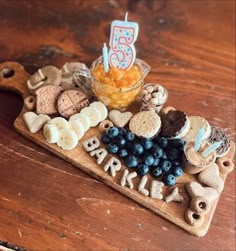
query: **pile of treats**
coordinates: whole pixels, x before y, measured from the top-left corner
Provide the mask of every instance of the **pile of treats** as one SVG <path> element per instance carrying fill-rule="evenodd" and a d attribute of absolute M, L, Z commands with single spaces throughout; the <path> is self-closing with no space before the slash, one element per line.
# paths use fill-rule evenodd
<path fill-rule="evenodd" d="M 221 129 L 210 125 L 205 118 L 198 116 L 187 116 L 184 112 L 171 107 L 166 107 L 158 113 L 156 109 L 145 109 L 135 114 L 129 111 L 109 110 L 102 102 L 92 99 L 77 86 L 73 76 L 77 69 L 88 69 L 83 63 L 65 63 L 61 70 L 53 66 L 46 66 L 34 73 L 27 82 L 30 95 L 24 101 L 27 111 L 23 116 L 24 122 L 31 133 L 36 133 L 42 130 L 46 141 L 68 151 L 77 147 L 79 141 L 82 141 L 82 145 L 85 151 L 95 158 L 98 165 L 103 165 L 104 171 L 115 177 L 117 172 L 123 171 L 120 185 L 129 189 L 134 189 L 133 179 L 138 176 L 142 176 L 137 191 L 144 196 L 149 196 L 153 199 L 163 200 L 162 190 L 164 186 L 174 187 L 164 199 L 168 203 L 172 201 L 181 203 L 184 199 L 175 185 L 179 177 L 186 173 L 196 176 L 196 181 L 188 182 L 184 185 L 191 199 L 188 207 L 185 212 L 185 221 L 190 225 L 197 227 L 203 224 L 205 214 L 210 210 L 212 202 L 218 198 L 224 187 L 222 176 L 233 170 L 233 162 L 227 155 L 231 147 L 232 143 L 228 135 Z M 207 146 L 222 140 L 222 145 L 207 157 L 202 157 L 201 153 Z M 193 146 L 200 128 L 204 128 L 203 140 L 198 152 L 193 151 Z M 91 127 L 97 127 L 100 132 L 100 138 L 94 136 L 86 140 L 82 140 L 84 135 Z M 151 180 L 149 189 L 145 187 L 149 178 Z M 148 84 L 148 88 L 155 89 L 155 85 Z M 144 85 L 140 95 L 143 95 L 146 90 Z"/>

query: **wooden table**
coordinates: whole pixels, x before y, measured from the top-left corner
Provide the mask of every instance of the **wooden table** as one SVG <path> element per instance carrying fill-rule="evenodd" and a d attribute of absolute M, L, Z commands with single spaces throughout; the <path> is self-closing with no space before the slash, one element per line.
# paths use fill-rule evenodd
<path fill-rule="evenodd" d="M 120 1 L 91 0 L 87 1 L 71 0 L 58 1 L 2 0 L 0 4 L 0 62 L 9 61 L 16 61 L 24 65 L 27 71 L 32 73 L 41 66 L 51 64 L 61 67 L 66 61 L 84 61 L 88 66 L 100 55 L 103 42 L 108 42 L 111 21 L 115 19 L 123 19 L 125 12 L 129 11 L 129 19 L 139 23 L 140 29 L 138 40 L 135 45 L 137 50 L 137 56 L 150 64 L 152 69 L 145 82 L 157 82 L 163 84 L 169 91 L 168 104 L 185 111 L 188 115 L 199 115 L 205 117 L 211 124 L 225 128 L 235 141 L 235 1 L 211 0 L 197 1 L 193 0 L 147 1 L 138 0 Z M 208 234 L 202 238 L 195 237 L 122 195 L 21 136 L 13 129 L 13 123 L 21 109 L 23 102 L 17 95 L 1 90 L 0 96 L 0 239 L 33 250 L 172 250 L 235 250 L 235 169 L 228 177 Z"/>

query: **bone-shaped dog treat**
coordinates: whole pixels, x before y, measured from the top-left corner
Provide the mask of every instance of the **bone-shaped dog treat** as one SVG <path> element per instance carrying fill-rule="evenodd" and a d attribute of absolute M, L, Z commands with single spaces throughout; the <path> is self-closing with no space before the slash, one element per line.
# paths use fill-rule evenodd
<path fill-rule="evenodd" d="M 220 176 L 219 172 L 219 168 L 217 164 L 215 163 L 214 162 L 211 166 L 203 170 L 198 176 L 198 180 L 202 183 L 214 189 L 220 194 L 222 191 L 224 187 L 224 182 Z"/>
<path fill-rule="evenodd" d="M 165 197 L 165 201 L 168 203 L 173 201 L 176 202 L 182 202 L 184 200 L 182 196 L 179 194 L 179 190 L 178 187 L 175 187 L 169 195 Z"/>
<path fill-rule="evenodd" d="M 90 156 L 96 156 L 97 160 L 97 164 L 100 165 L 103 161 L 107 155 L 108 154 L 105 148 L 100 148 L 96 149 L 90 152 Z"/>

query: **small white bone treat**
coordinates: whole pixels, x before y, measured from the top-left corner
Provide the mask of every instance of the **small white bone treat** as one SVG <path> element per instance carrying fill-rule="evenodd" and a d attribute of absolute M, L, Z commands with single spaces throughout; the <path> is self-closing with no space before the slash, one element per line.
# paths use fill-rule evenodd
<path fill-rule="evenodd" d="M 96 156 L 97 160 L 97 164 L 100 165 L 103 161 L 107 155 L 108 154 L 105 148 L 100 148 L 96 149 L 90 152 L 90 156 Z"/>
<path fill-rule="evenodd" d="M 162 200 L 163 198 L 163 196 L 161 192 L 162 192 L 162 188 L 164 185 L 164 183 L 156 180 L 152 180 L 151 184 L 150 197 L 154 199 L 157 199 Z"/>
<path fill-rule="evenodd" d="M 183 198 L 179 193 L 179 191 L 178 187 L 175 187 L 168 196 L 165 197 L 165 201 L 168 203 L 173 201 L 176 202 L 183 202 L 184 199 Z"/>
<path fill-rule="evenodd" d="M 146 189 L 145 188 L 146 183 L 147 183 L 148 178 L 145 174 L 145 176 L 143 176 L 140 182 L 138 189 L 139 192 L 145 196 L 148 196 L 149 195 L 149 191 Z"/>
<path fill-rule="evenodd" d="M 83 147 L 84 148 L 86 152 L 90 152 L 96 149 L 100 146 L 100 142 L 96 136 L 94 136 L 86 140 L 82 143 Z"/>
<path fill-rule="evenodd" d="M 136 177 L 137 175 L 137 173 L 136 172 L 128 173 L 130 172 L 126 169 L 125 169 L 122 176 L 121 181 L 121 186 L 123 187 L 127 185 L 128 185 L 129 188 L 132 189 L 134 188 L 132 181 L 132 179 Z"/>
<path fill-rule="evenodd" d="M 114 157 L 111 157 L 104 167 L 104 171 L 108 172 L 107 171 L 110 169 L 110 173 L 112 177 L 115 177 L 116 176 L 116 172 L 120 170 L 121 168 L 121 164 L 120 160 Z"/>
<path fill-rule="evenodd" d="M 23 119 L 27 127 L 31 133 L 35 133 L 39 131 L 39 130 L 43 128 L 44 124 L 45 124 L 50 121 L 50 117 L 48 115 L 42 114 L 37 115 L 36 113 L 32 112 L 27 112 L 23 114 Z"/>

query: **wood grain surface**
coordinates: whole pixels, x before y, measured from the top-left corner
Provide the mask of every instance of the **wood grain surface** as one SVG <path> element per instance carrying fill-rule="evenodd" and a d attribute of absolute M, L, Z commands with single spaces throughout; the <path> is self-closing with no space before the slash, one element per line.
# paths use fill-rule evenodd
<path fill-rule="evenodd" d="M 212 1 L 114 1 L 15 1 L 0 1 L 0 23 L 1 27 L 0 46 L 0 61 L 18 61 L 31 73 L 43 65 L 53 64 L 59 67 L 68 61 L 81 61 L 89 64 L 101 54 L 101 47 L 104 41 L 108 42 L 110 24 L 113 19 L 123 19 L 125 12 L 129 10 L 129 19 L 139 22 L 140 28 L 139 38 L 136 44 L 137 56 L 150 64 L 152 69 L 146 80 L 150 82 L 160 82 L 169 90 L 169 104 L 183 110 L 188 114 L 204 116 L 212 124 L 225 128 L 235 141 L 235 1 Z M 199 250 L 235 250 L 235 171 L 229 175 L 208 234 L 200 239 L 192 236 L 174 225 L 113 190 L 24 138 L 14 131 L 13 124 L 22 107 L 22 100 L 14 94 L 1 90 L 0 95 L 0 215 L 0 239 L 34 250 Z"/>

